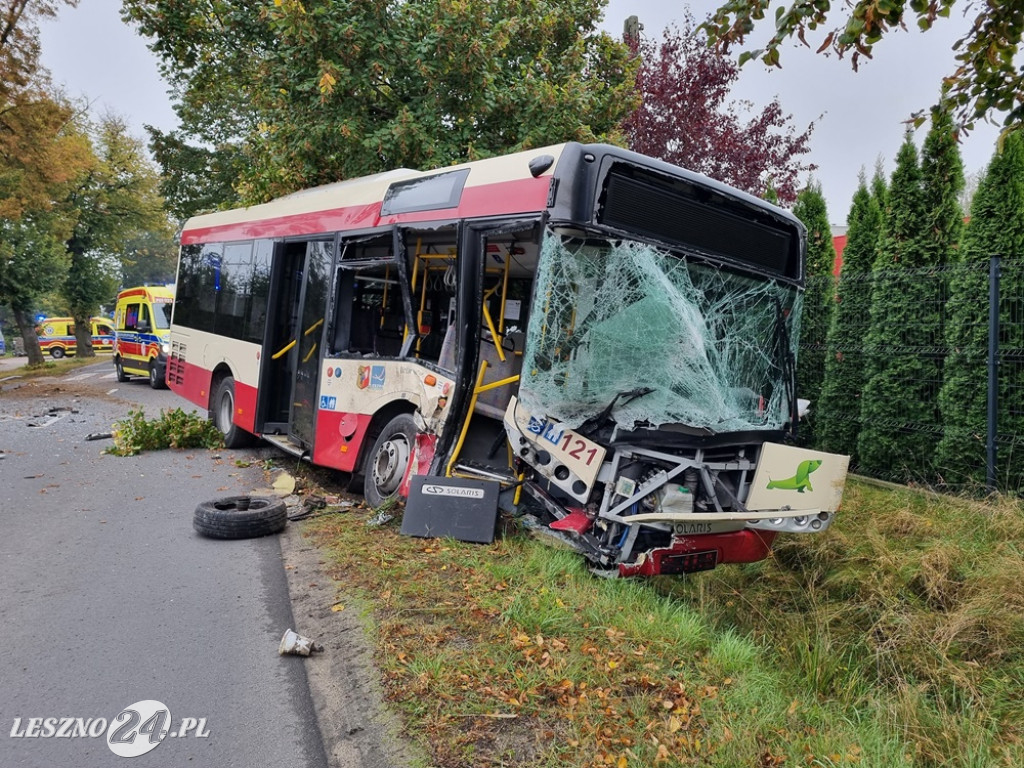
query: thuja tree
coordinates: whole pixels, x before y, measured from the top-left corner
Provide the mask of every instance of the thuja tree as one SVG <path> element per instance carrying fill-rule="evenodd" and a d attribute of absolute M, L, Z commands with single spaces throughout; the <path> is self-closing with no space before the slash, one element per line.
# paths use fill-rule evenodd
<path fill-rule="evenodd" d="M 932 477 L 932 461 L 941 421 L 938 404 L 944 350 L 942 328 L 943 300 L 941 266 L 952 260 L 963 221 L 957 198 L 963 186 L 963 173 L 952 122 L 946 109 L 935 109 L 925 142 L 920 169 L 912 140 L 908 137 L 900 151 L 888 200 L 884 238 L 875 265 L 871 309 L 869 377 L 863 395 L 858 451 L 862 465 L 875 473 L 903 479 Z"/>
<path fill-rule="evenodd" d="M 958 247 L 963 228 L 963 212 L 960 202 L 965 183 L 962 160 L 959 152 L 958 137 L 948 105 L 942 105 L 932 111 L 932 125 L 926 137 L 922 150 L 921 162 L 925 223 L 922 242 L 922 262 L 926 265 L 939 265 L 958 261 Z M 941 346 L 941 336 L 935 342 Z"/>
<path fill-rule="evenodd" d="M 811 414 L 800 426 L 801 444 L 812 445 L 815 440 L 816 419 L 815 410 L 821 393 L 824 376 L 825 345 L 834 305 L 834 278 L 835 250 L 825 201 L 820 184 L 812 182 L 798 196 L 793 212 L 807 227 L 807 280 L 801 321 L 800 348 L 797 365 L 797 383 L 799 396 L 812 402 Z"/>
<path fill-rule="evenodd" d="M 865 381 L 866 356 L 864 349 L 864 339 L 869 326 L 871 287 L 870 277 L 882 232 L 882 214 L 887 194 L 886 183 L 880 165 L 876 170 L 870 190 L 863 172 L 848 217 L 847 243 L 843 253 L 843 264 L 837 288 L 837 299 L 832 322 L 827 338 L 824 377 L 820 399 L 814 410 L 815 434 L 817 445 L 824 450 L 850 455 L 855 466 L 858 462 L 857 440 L 860 429 L 861 396 Z"/>
<path fill-rule="evenodd" d="M 964 265 L 951 282 L 945 334 L 950 351 L 939 401 L 945 430 L 936 452 L 936 465 L 944 480 L 957 485 L 986 482 L 986 464 L 987 316 L 985 300 L 989 258 L 994 254 L 1015 259 L 1024 258 L 1024 134 L 1017 130 L 1007 135 L 992 159 L 974 197 L 961 249 Z M 1005 270 L 1000 284 L 1001 295 L 1008 298 L 1000 305 L 1001 345 L 1014 349 L 1024 348 L 1024 331 L 1020 323 L 1019 302 L 1024 293 L 1024 271 L 1019 269 Z M 998 392 L 1000 405 L 998 429 L 1001 434 L 1024 435 L 1024 416 L 1017 404 L 1024 381 L 1020 366 L 1001 366 Z M 1019 490 L 1024 480 L 1024 445 L 1005 445 L 998 456 L 998 482 L 1004 489 Z"/>
<path fill-rule="evenodd" d="M 916 300 L 917 275 L 908 275 L 908 270 L 921 266 L 923 257 L 922 236 L 926 218 L 917 150 L 909 133 L 899 151 L 886 205 L 882 240 L 873 268 L 869 329 L 865 341 L 868 352 L 867 375 L 861 406 L 861 426 L 857 450 L 861 467 L 873 474 L 899 478 L 926 474 L 931 458 L 935 438 L 916 428 L 933 422 L 930 403 L 921 401 L 921 381 L 933 377 L 919 355 L 907 354 L 925 324 L 921 314 L 931 310 Z"/>

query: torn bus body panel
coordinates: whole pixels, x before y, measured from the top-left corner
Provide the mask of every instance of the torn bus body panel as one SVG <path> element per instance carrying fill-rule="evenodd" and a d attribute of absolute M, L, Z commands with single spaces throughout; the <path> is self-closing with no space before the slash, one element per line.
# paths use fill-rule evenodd
<path fill-rule="evenodd" d="M 749 277 L 697 259 L 688 259 L 643 243 L 560 236 L 549 231 L 535 289 L 519 395 L 510 402 L 503 422 L 527 492 L 536 501 L 547 531 L 580 550 L 597 568 L 623 576 L 696 572 L 723 564 L 764 560 L 777 533 L 813 533 L 827 530 L 839 506 L 849 458 L 779 444 L 795 419 L 794 354 L 799 332 L 800 292 L 790 281 Z"/>

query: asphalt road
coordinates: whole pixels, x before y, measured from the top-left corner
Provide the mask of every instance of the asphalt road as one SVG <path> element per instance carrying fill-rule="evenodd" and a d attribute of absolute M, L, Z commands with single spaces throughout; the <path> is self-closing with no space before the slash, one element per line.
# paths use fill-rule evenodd
<path fill-rule="evenodd" d="M 151 390 L 144 381 L 117 384 L 109 360 L 67 374 L 47 395 L 30 386 L 0 391 L 0 766 L 79 767 L 124 765 L 108 746 L 106 735 L 32 738 L 33 718 L 53 718 L 57 730 L 66 718 L 110 722 L 136 702 L 158 700 L 170 713 L 170 731 L 178 731 L 186 718 L 205 719 L 206 736 L 167 737 L 129 766 L 284 766 L 302 768 L 328 765 L 301 657 L 277 655 L 281 635 L 294 624 L 278 537 L 238 541 L 215 541 L 200 537 L 191 529 L 192 512 L 199 501 L 250 491 L 266 484 L 258 465 L 243 469 L 234 462 L 249 455 L 244 451 L 157 452 L 126 458 L 101 453 L 109 441 L 86 441 L 90 433 L 104 432 L 134 404 L 155 416 L 160 408 L 186 406 L 173 392 Z M 38 721 L 33 728 L 44 734 L 48 726 Z"/>

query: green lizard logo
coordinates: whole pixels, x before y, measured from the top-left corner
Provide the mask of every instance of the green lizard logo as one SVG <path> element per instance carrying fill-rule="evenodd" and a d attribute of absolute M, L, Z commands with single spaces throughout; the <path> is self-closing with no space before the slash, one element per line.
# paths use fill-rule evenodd
<path fill-rule="evenodd" d="M 802 494 L 805 490 L 814 491 L 809 478 L 810 474 L 819 468 L 823 462 L 817 459 L 802 461 L 798 466 L 796 474 L 792 477 L 784 480 L 770 481 L 767 486 L 768 489 L 777 489 L 796 490 Z"/>

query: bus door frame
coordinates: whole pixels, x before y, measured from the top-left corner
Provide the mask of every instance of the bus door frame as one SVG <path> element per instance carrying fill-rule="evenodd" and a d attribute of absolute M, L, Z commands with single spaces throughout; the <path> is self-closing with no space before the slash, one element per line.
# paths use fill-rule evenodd
<path fill-rule="evenodd" d="M 487 240 L 493 236 L 527 231 L 535 228 L 543 235 L 546 220 L 540 214 L 505 218 L 461 222 L 459 226 L 458 248 L 457 325 L 456 331 L 459 354 L 456 366 L 456 384 L 451 401 L 451 414 L 439 437 L 430 471 L 431 475 L 444 475 L 466 421 L 471 416 L 469 409 L 479 370 L 480 335 L 486 327 L 483 315 Z"/>
<path fill-rule="evenodd" d="M 280 348 L 280 342 L 275 339 L 275 330 L 283 321 L 295 326 L 293 331 L 299 334 L 307 288 L 310 247 L 312 243 L 330 243 L 331 256 L 327 271 L 328 280 L 332 279 L 337 258 L 339 237 L 337 233 L 331 234 L 325 233 L 321 236 L 295 236 L 275 241 L 271 265 L 271 285 L 268 297 L 267 323 L 264 330 L 257 400 L 256 433 L 261 434 L 292 434 L 293 418 L 293 405 L 298 365 L 298 341 Z M 292 285 L 289 297 L 281 296 L 284 285 L 282 275 L 286 269 L 293 269 L 299 258 L 297 254 L 288 252 L 299 244 L 305 245 L 301 258 L 301 282 L 296 293 Z M 285 374 L 278 383 L 274 378 L 274 368 L 281 365 L 285 366 Z M 323 327 L 318 337 L 319 351 L 318 359 L 323 357 Z M 284 421 L 271 418 L 282 411 L 288 411 Z M 330 305 L 333 289 L 331 284 L 326 303 Z M 286 297 L 287 306 L 282 306 L 282 301 Z M 312 433 L 308 447 L 312 446 Z M 285 361 L 277 362 L 283 356 Z M 315 407 L 313 423 L 315 427 Z"/>

